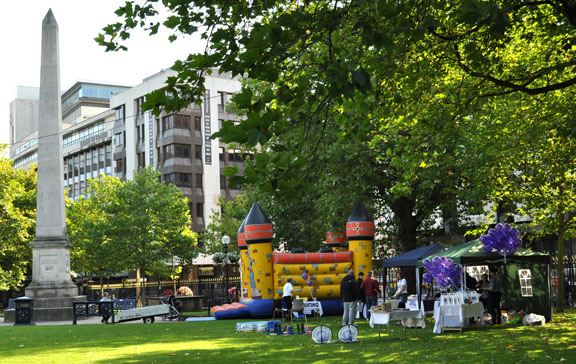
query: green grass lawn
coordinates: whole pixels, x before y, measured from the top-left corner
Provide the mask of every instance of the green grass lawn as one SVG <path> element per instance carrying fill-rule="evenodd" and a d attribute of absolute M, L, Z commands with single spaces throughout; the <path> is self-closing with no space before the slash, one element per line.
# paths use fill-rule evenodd
<path fill-rule="evenodd" d="M 0 326 L 0 363 L 202 363 L 355 363 L 378 362 L 428 363 L 552 363 L 557 362 L 576 363 L 576 310 L 570 310 L 561 315 L 556 315 L 554 321 L 542 327 L 520 327 L 505 326 L 467 328 L 463 334 L 451 332 L 440 335 L 432 335 L 433 321 L 428 318 L 426 330 L 418 330 L 418 338 L 411 329 L 406 340 L 399 326 L 394 326 L 391 341 L 384 335 L 378 339 L 378 328 L 371 329 L 365 320 L 358 324 L 360 335 L 358 343 L 313 344 L 310 335 L 268 336 L 264 333 L 235 333 L 235 325 L 238 320 L 195 322 L 141 324 L 42 326 Z M 341 321 L 339 316 L 308 320 L 310 325 L 325 324 L 331 327 L 335 335 Z"/>

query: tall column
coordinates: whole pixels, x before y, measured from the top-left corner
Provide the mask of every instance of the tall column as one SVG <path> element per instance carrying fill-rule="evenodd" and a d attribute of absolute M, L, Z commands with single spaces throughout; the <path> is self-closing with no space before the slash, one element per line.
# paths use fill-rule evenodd
<path fill-rule="evenodd" d="M 39 112 L 37 201 L 36 237 L 31 245 L 33 253 L 32 281 L 25 289 L 26 295 L 35 298 L 34 318 L 38 321 L 68 320 L 72 318 L 72 300 L 77 299 L 85 299 L 85 296 L 77 296 L 78 292 L 77 286 L 72 282 L 70 274 L 70 250 L 71 246 L 66 233 L 66 224 L 63 177 L 63 169 L 61 100 L 59 70 L 59 36 L 58 25 L 52 11 L 49 10 L 42 23 L 41 70 Z"/>
<path fill-rule="evenodd" d="M 273 230 L 271 222 L 257 203 L 254 203 L 249 213 L 246 218 L 244 227 L 246 243 L 248 246 L 250 262 L 251 292 L 252 298 L 273 299 L 274 295 L 274 287 L 272 257 L 272 246 Z"/>
<path fill-rule="evenodd" d="M 373 220 L 369 215 L 363 203 L 359 201 L 349 217 L 346 224 L 346 234 L 349 244 L 349 249 L 353 254 L 353 266 L 354 274 L 356 275 L 360 272 L 365 272 L 373 270 L 372 255 L 372 248 L 375 230 L 375 225 Z"/>

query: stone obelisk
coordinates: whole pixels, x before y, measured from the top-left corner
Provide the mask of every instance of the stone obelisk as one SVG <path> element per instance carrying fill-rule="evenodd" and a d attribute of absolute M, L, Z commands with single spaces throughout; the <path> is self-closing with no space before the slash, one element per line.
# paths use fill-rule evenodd
<path fill-rule="evenodd" d="M 78 287 L 71 281 L 70 268 L 70 251 L 71 245 L 66 232 L 66 225 L 63 174 L 63 158 L 61 124 L 62 124 L 59 67 L 59 37 L 58 24 L 51 10 L 49 10 L 42 23 L 41 67 L 39 109 L 37 200 L 36 237 L 31 245 L 33 253 L 32 281 L 26 288 L 26 296 L 34 298 L 34 321 L 52 321 L 72 319 L 72 301 L 86 298 L 78 295 Z"/>

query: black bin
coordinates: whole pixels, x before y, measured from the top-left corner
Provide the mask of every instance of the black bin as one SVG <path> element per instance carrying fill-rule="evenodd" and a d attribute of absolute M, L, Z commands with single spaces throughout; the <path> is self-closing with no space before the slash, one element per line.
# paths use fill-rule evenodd
<path fill-rule="evenodd" d="M 15 312 L 15 325 L 29 325 L 33 324 L 33 303 L 34 299 L 29 297 L 20 297 L 14 300 Z"/>

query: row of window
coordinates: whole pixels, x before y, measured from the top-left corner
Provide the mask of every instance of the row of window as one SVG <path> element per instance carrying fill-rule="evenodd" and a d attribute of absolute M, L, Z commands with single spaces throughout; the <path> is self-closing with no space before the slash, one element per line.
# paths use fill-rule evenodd
<path fill-rule="evenodd" d="M 192 187 L 192 173 L 181 173 L 175 172 L 177 173 L 172 173 L 163 175 L 163 180 L 167 183 L 173 184 L 180 187 Z M 195 174 L 195 188 L 203 188 L 203 174 Z"/>
<path fill-rule="evenodd" d="M 34 138 L 27 141 L 27 142 L 15 149 L 14 154 L 15 155 L 17 155 L 30 148 L 38 144 L 38 138 Z"/>
<path fill-rule="evenodd" d="M 14 168 L 16 169 L 24 166 L 37 160 L 38 156 L 37 151 L 26 156 L 25 157 L 14 162 L 13 167 Z"/>
<path fill-rule="evenodd" d="M 105 126 L 104 122 L 100 122 L 87 128 L 81 129 L 72 133 L 72 134 L 68 135 L 63 138 L 63 148 L 71 145 L 88 139 L 93 136 L 105 131 Z"/>
<path fill-rule="evenodd" d="M 69 135 L 66 135 L 63 139 L 63 147 L 67 147 L 76 143 L 80 142 L 98 134 L 104 131 L 105 127 L 104 122 L 100 122 L 87 128 L 81 129 L 76 131 Z M 17 155 L 30 148 L 38 144 L 38 138 L 33 138 L 28 141 L 14 150 L 14 155 Z"/>
<path fill-rule="evenodd" d="M 79 153 L 64 159 L 65 167 L 64 176 L 64 180 L 71 179 L 74 177 L 82 176 L 86 174 L 89 178 L 98 176 L 101 170 L 112 165 L 111 152 L 111 146 L 109 145 L 103 146 Z"/>
<path fill-rule="evenodd" d="M 162 129 L 160 129 L 160 122 L 157 118 L 157 130 L 164 132 L 171 129 L 190 129 L 191 125 L 191 116 L 187 115 L 177 114 L 173 114 L 162 117 L 162 123 L 161 125 Z M 202 122 L 200 116 L 194 116 L 194 130 L 201 131 Z"/>

